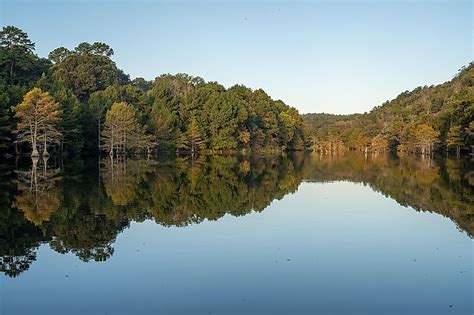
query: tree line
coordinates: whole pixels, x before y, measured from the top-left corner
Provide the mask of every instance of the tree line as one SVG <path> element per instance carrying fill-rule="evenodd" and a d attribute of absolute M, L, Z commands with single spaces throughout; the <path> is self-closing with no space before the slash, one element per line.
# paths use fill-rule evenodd
<path fill-rule="evenodd" d="M 366 152 L 382 152 L 391 150 L 406 153 L 416 153 L 424 155 L 431 155 L 434 151 L 451 152 L 459 156 L 462 153 L 474 152 L 474 63 L 470 63 L 467 67 L 463 67 L 453 79 L 440 85 L 419 87 L 411 91 L 405 91 L 394 99 L 372 109 L 369 113 L 349 115 L 311 114 L 303 115 L 305 122 L 309 124 L 311 130 L 310 141 L 314 150 L 324 153 L 331 153 L 348 150 L 356 150 Z"/>
<path fill-rule="evenodd" d="M 301 150 L 308 145 L 303 121 L 297 110 L 278 100 L 274 100 L 262 90 L 253 90 L 240 84 L 227 89 L 216 82 L 207 82 L 200 78 L 184 74 L 162 75 L 150 82 L 140 77 L 132 80 L 111 60 L 114 50 L 105 43 L 81 43 L 73 49 L 61 47 L 54 50 L 45 59 L 35 55 L 35 45 L 23 31 L 13 26 L 6 26 L 0 33 L 0 148 L 9 154 L 30 152 L 32 156 L 49 155 L 51 151 L 69 154 L 106 152 L 111 155 L 141 153 L 152 153 L 158 150 L 177 151 L 230 152 L 239 150 L 264 150 L 268 151 Z"/>
<path fill-rule="evenodd" d="M 186 74 L 162 75 L 151 81 L 140 78 L 131 79 L 113 61 L 114 50 L 105 43 L 81 43 L 72 49 L 60 47 L 50 52 L 47 59 L 35 55 L 35 45 L 24 31 L 13 26 L 5 26 L 0 33 L 0 149 L 4 155 L 29 153 L 33 156 L 48 155 L 53 152 L 65 155 L 95 154 L 105 152 L 113 156 L 123 154 L 152 154 L 157 151 L 214 152 L 259 151 L 314 150 L 324 154 L 350 150 L 369 152 L 395 151 L 430 155 L 437 151 L 450 151 L 458 155 L 474 150 L 474 64 L 463 67 L 451 81 L 435 86 L 425 86 L 401 93 L 398 97 L 374 108 L 370 113 L 347 115 L 315 114 L 300 115 L 296 109 L 279 100 L 274 100 L 261 89 L 253 90 L 240 84 L 227 88 L 216 82 L 210 82 Z"/>

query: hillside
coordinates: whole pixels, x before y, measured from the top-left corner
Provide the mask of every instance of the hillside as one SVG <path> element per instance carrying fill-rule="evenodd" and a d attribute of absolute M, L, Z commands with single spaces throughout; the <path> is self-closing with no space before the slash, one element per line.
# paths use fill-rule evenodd
<path fill-rule="evenodd" d="M 453 151 L 467 152 L 474 143 L 474 66 L 472 62 L 469 66 L 463 67 L 453 79 L 440 85 L 419 87 L 411 91 L 405 91 L 394 99 L 372 109 L 369 113 L 348 115 L 312 114 L 303 115 L 304 120 L 310 128 L 311 138 L 314 149 L 324 152 L 330 152 L 348 149 L 367 151 L 385 151 L 391 149 L 396 149 L 401 152 L 420 153 L 428 154 L 436 151 L 449 149 Z"/>

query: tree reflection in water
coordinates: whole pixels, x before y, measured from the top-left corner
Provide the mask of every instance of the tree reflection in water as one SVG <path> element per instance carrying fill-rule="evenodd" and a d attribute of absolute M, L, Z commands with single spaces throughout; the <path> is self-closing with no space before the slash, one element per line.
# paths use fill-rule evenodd
<path fill-rule="evenodd" d="M 36 251 L 40 244 L 47 243 L 54 250 L 60 253 L 72 252 L 83 261 L 105 261 L 114 254 L 113 244 L 118 234 L 133 221 L 153 220 L 163 226 L 183 226 L 200 223 L 204 220 L 217 220 L 227 214 L 240 216 L 253 212 L 262 212 L 273 200 L 283 198 L 286 194 L 295 192 L 302 181 L 327 182 L 345 180 L 362 183 L 405 206 L 410 206 L 416 210 L 436 212 L 452 219 L 460 229 L 472 237 L 474 232 L 473 217 L 473 193 L 474 175 L 471 161 L 421 159 L 408 156 L 401 158 L 384 155 L 363 156 L 359 154 L 327 155 L 295 153 L 287 155 L 269 156 L 202 156 L 178 157 L 160 160 L 104 159 L 99 166 L 70 162 L 71 169 L 63 170 L 47 160 L 33 160 L 29 169 L 10 171 L 8 167 L 1 167 L 0 252 L 0 269 L 7 275 L 13 277 L 28 269 L 32 262 L 36 260 Z"/>

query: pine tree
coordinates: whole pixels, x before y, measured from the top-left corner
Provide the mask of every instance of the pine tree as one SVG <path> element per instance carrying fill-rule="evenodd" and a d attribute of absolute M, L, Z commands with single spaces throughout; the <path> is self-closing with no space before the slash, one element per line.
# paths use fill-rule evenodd
<path fill-rule="evenodd" d="M 192 117 L 191 121 L 186 132 L 188 141 L 189 141 L 189 147 L 192 153 L 194 153 L 200 150 L 204 147 L 204 141 L 202 138 L 197 121 L 195 117 Z"/>

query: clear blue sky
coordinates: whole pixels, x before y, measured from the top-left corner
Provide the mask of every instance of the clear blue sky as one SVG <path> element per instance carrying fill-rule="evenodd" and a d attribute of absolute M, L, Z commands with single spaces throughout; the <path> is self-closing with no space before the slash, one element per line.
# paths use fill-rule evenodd
<path fill-rule="evenodd" d="M 160 2 L 144 1 L 14 1 L 0 0 L 0 20 L 2 25 L 15 25 L 27 32 L 36 44 L 38 54 L 45 57 L 53 49 L 62 46 L 72 48 L 82 41 L 100 41 L 108 43 L 115 51 L 114 61 L 133 78 L 140 76 L 150 80 L 160 74 L 182 72 L 203 77 L 208 81 L 217 81 L 228 87 L 237 83 L 254 88 L 264 88 L 274 99 L 280 99 L 304 112 L 322 112 L 341 113 L 364 112 L 407 89 L 444 82 L 452 78 L 460 67 L 473 60 L 473 1 L 391 1 L 337 2 L 215 1 Z"/>

